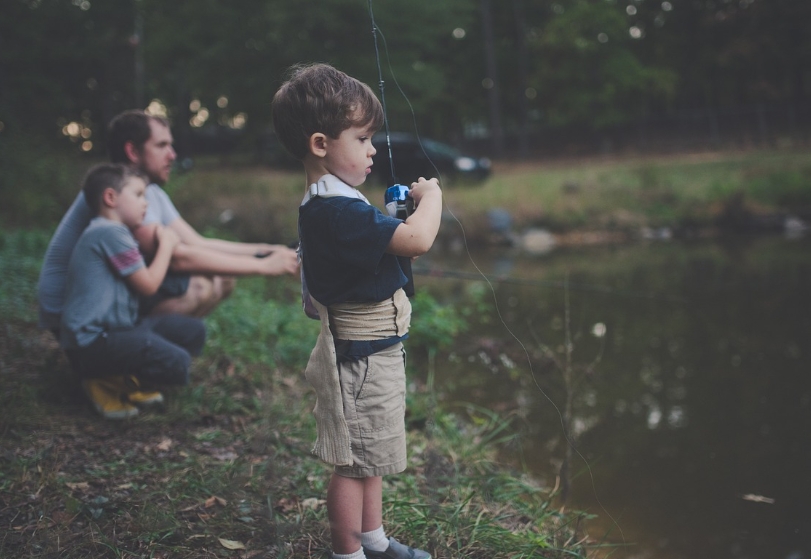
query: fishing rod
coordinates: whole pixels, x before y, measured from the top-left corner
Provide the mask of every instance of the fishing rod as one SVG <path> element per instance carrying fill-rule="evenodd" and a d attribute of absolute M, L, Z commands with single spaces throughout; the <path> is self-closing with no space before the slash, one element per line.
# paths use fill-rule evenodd
<path fill-rule="evenodd" d="M 520 346 L 526 355 L 530 375 L 536 387 L 557 412 L 560 418 L 563 431 L 563 435 L 569 446 L 584 462 L 590 477 L 595 498 L 601 509 L 618 529 L 624 542 L 625 538 L 621 527 L 615 518 L 608 511 L 597 496 L 596 484 L 590 464 L 583 454 L 578 450 L 573 441 L 562 412 L 548 394 L 544 391 L 536 377 L 530 354 L 526 346 L 510 328 L 504 319 L 497 301 L 495 289 L 491 280 L 483 273 L 474 260 L 470 251 L 461 221 L 449 210 L 450 214 L 458 224 L 461 230 L 467 255 L 473 266 L 490 288 L 494 299 L 496 313 L 504 328 Z M 380 54 L 377 41 L 378 29 L 374 16 L 372 0 L 368 0 L 368 5 L 374 39 L 376 61 L 378 70 L 379 82 L 386 134 L 387 145 L 392 177 L 392 181 L 396 183 L 388 120 L 385 101 L 384 84 L 380 60 Z M 387 209 L 389 213 L 402 209 L 403 218 L 407 217 L 405 205 L 406 200 L 410 198 L 407 187 L 396 184 L 387 189 L 385 199 Z M 395 78 L 393 77 L 395 83 L 411 109 L 413 119 L 416 129 L 416 116 L 410 102 Z M 412 270 L 409 263 L 408 273 L 410 286 L 413 292 Z M 381 32 L 386 50 L 388 59 L 388 48 L 385 42 L 385 38 Z M 417 133 L 417 137 L 424 154 L 425 150 Z M 426 153 L 428 159 L 439 174 L 438 170 Z M 390 57 L 389 66 L 391 71 Z"/>

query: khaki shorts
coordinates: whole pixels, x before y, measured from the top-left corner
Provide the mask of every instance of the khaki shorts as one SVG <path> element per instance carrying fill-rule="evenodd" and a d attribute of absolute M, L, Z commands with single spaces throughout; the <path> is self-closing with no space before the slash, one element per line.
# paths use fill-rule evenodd
<path fill-rule="evenodd" d="M 360 360 L 338 364 L 343 401 L 344 414 L 349 428 L 353 466 L 336 466 L 334 472 L 341 476 L 356 478 L 373 477 L 402 472 L 406 466 L 405 411 L 405 350 L 401 342 Z"/>

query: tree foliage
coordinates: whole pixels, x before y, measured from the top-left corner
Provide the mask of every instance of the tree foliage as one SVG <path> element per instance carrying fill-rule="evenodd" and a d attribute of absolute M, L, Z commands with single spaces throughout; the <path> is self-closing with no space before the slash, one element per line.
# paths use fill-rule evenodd
<path fill-rule="evenodd" d="M 518 130 L 553 131 L 573 126 L 594 131 L 631 122 L 649 113 L 694 107 L 721 107 L 761 103 L 807 104 L 811 67 L 811 4 L 804 0 L 505 0 L 489 3 L 498 75 L 486 76 L 481 0 L 374 0 L 372 5 L 380 32 L 378 39 L 390 118 L 394 129 L 418 128 L 421 133 L 452 141 L 488 132 L 487 90 L 496 84 L 501 92 L 499 109 L 508 135 Z M 270 98 L 293 63 L 327 61 L 376 87 L 379 80 L 368 0 L 250 0 L 179 2 L 139 0 L 4 0 L 0 29 L 0 148 L 24 135 L 103 155 L 104 126 L 116 112 L 158 99 L 167 109 L 181 141 L 190 134 L 193 118 L 201 128 L 234 126 L 234 116 L 242 115 L 240 135 L 248 141 L 268 130 Z M 82 125 L 70 135 L 64 127 L 72 122 Z"/>

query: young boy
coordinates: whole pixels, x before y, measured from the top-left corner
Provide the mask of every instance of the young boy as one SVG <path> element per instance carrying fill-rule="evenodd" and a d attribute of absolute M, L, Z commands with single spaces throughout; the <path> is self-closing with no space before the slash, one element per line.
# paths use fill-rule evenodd
<path fill-rule="evenodd" d="M 325 64 L 297 67 L 275 95 L 272 108 L 274 129 L 285 148 L 303 163 L 308 187 L 298 215 L 304 283 L 321 320 L 321 331 L 304 374 L 316 391 L 317 438 L 313 452 L 335 467 L 326 496 L 334 559 L 430 559 L 428 552 L 408 547 L 386 536 L 382 525 L 382 476 L 401 472 L 406 468 L 405 414 L 405 353 L 401 342 L 406 338 L 412 309 L 402 287 L 408 282 L 397 257 L 416 257 L 430 250 L 440 224 L 442 195 L 436 179 L 421 179 L 410 188 L 417 209 L 404 221 L 386 216 L 376 208 L 356 189 L 369 175 L 375 150 L 370 140 L 383 121 L 382 106 L 368 86 Z"/>
<path fill-rule="evenodd" d="M 157 232 L 158 247 L 150 266 L 145 265 L 132 231 L 142 224 L 147 209 L 145 177 L 140 172 L 122 164 L 101 164 L 92 168 L 85 177 L 83 188 L 85 198 L 95 216 L 80 237 L 70 258 L 66 283 L 66 298 L 60 326 L 60 343 L 68 353 L 86 392 L 98 411 L 107 418 L 121 419 L 137 415 L 138 409 L 133 404 L 162 403 L 162 394 L 149 391 L 157 385 L 182 385 L 187 383 L 191 355 L 200 355 L 205 338 L 205 327 L 199 319 L 173 314 L 138 319 L 138 295 L 148 296 L 156 292 L 165 276 L 173 250 L 180 239 L 170 228 L 159 228 Z"/>

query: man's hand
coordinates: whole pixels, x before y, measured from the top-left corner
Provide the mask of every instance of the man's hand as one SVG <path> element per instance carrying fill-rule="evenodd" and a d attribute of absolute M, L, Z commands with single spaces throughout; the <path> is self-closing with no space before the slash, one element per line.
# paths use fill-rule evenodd
<path fill-rule="evenodd" d="M 275 244 L 259 243 L 256 250 L 255 255 L 257 257 L 264 257 L 268 256 L 274 252 L 281 250 L 286 250 L 289 248 L 284 245 Z"/>
<path fill-rule="evenodd" d="M 270 275 L 297 274 L 299 271 L 299 265 L 296 251 L 287 247 L 280 245 L 274 245 L 275 249 L 267 256 L 260 259 L 261 273 L 264 275 Z"/>

